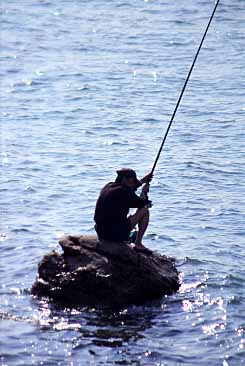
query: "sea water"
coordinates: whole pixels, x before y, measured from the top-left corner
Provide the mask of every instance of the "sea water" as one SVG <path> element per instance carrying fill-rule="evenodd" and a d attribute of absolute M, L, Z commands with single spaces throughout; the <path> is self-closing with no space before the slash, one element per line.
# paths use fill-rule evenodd
<path fill-rule="evenodd" d="M 150 193 L 153 204 L 150 223 L 144 242 L 147 247 L 175 258 L 182 284 L 179 293 L 139 307 L 130 306 L 119 311 L 103 311 L 90 308 L 64 308 L 46 300 L 37 300 L 30 295 L 30 288 L 36 277 L 38 263 L 45 254 L 58 248 L 58 238 L 64 233 L 92 234 L 94 206 L 100 190 L 106 182 L 115 180 L 115 171 L 122 167 L 133 167 L 140 177 L 149 172 L 152 165 L 214 5 L 212 0 L 166 0 L 62 0 L 58 1 L 8 0 L 1 3 L 1 231 L 0 272 L 1 278 L 0 333 L 2 366 L 57 365 L 83 366 L 90 365 L 177 366 L 236 366 L 245 364 L 244 342 L 245 310 L 244 280 L 245 274 L 245 193 L 245 117 L 244 77 L 245 3 L 240 0 L 221 0 L 193 72 L 156 169 Z"/>

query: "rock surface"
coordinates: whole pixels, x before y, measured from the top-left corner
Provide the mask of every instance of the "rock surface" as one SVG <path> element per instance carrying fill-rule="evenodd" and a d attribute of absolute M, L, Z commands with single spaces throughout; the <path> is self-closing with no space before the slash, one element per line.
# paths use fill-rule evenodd
<path fill-rule="evenodd" d="M 39 296 L 47 296 L 53 299 L 69 305 L 81 305 L 97 307 L 120 307 L 132 304 L 139 304 L 159 298 L 164 295 L 176 292 L 179 288 L 178 273 L 174 265 L 173 259 L 161 255 L 157 253 L 147 254 L 137 252 L 128 245 L 124 243 L 117 243 L 105 241 L 98 241 L 97 236 L 73 236 L 69 235 L 60 239 L 59 243 L 63 250 L 63 255 L 54 251 L 46 255 L 38 265 L 38 277 L 32 287 L 32 294 Z"/>

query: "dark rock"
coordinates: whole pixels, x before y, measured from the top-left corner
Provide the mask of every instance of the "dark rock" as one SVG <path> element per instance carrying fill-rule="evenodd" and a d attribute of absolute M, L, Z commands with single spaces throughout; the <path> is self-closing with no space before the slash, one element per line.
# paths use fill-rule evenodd
<path fill-rule="evenodd" d="M 168 295 L 177 291 L 179 287 L 178 277 L 178 273 L 174 265 L 174 260 L 154 252 L 151 254 L 139 253 L 134 250 L 128 245 L 124 243 L 117 243 L 105 241 L 98 241 L 97 237 L 93 236 L 65 236 L 59 242 L 63 250 L 63 255 L 53 251 L 44 257 L 38 266 L 38 277 L 32 288 L 32 294 L 39 296 L 46 296 L 70 305 L 84 305 L 100 307 L 114 306 L 119 307 L 125 306 L 131 304 L 141 304 L 145 302 L 159 298 L 164 295 Z"/>

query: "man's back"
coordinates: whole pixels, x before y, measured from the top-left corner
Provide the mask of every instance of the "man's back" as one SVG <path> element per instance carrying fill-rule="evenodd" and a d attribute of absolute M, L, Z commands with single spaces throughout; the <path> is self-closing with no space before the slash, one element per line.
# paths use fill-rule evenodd
<path fill-rule="evenodd" d="M 96 227 L 99 237 L 104 239 L 118 241 L 126 240 L 128 239 L 131 228 L 130 222 L 127 216 L 129 212 L 129 208 L 140 208 L 144 206 L 144 201 L 137 196 L 132 190 L 125 186 L 119 183 L 109 183 L 102 189 L 96 204 L 94 219 L 96 223 Z"/>

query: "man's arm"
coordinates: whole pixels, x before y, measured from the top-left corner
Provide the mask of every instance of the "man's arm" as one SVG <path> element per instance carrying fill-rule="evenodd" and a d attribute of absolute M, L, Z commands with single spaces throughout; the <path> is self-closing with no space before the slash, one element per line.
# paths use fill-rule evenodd
<path fill-rule="evenodd" d="M 140 181 L 141 181 L 143 185 L 145 183 L 149 184 L 151 181 L 153 177 L 153 174 L 152 173 L 148 173 L 147 175 L 143 177 Z"/>
<path fill-rule="evenodd" d="M 145 200 L 137 195 L 136 193 L 132 191 L 128 191 L 128 199 L 129 207 L 132 208 L 143 208 L 145 205 Z"/>
<path fill-rule="evenodd" d="M 148 207 L 151 207 L 151 201 L 149 201 L 147 193 L 149 192 L 149 184 L 144 184 L 143 188 L 142 186 L 142 191 L 140 195 L 140 197 L 135 193 L 133 191 L 129 192 L 129 198 L 128 196 L 130 207 L 133 208 L 142 208 L 148 205 Z"/>
<path fill-rule="evenodd" d="M 149 200 L 148 195 L 150 187 L 151 186 L 147 183 L 145 183 L 142 188 L 142 192 L 141 193 L 140 198 L 143 199 L 148 208 L 152 207 L 152 201 Z"/>

